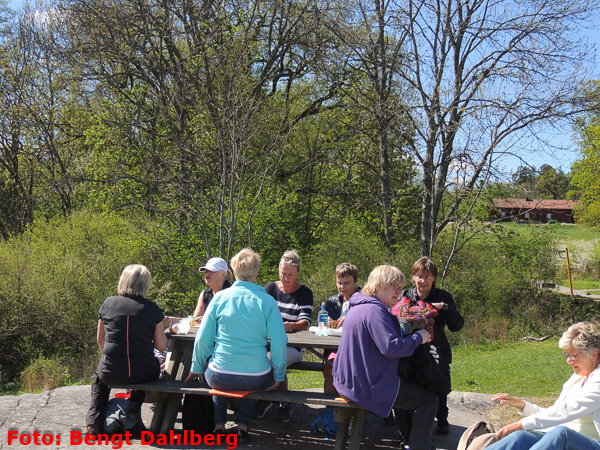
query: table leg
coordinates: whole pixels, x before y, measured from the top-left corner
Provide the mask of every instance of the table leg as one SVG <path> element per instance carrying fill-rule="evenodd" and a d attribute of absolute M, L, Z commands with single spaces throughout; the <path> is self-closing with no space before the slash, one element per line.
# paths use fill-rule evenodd
<path fill-rule="evenodd" d="M 353 409 L 353 415 L 352 428 L 350 433 L 350 437 L 349 450 L 359 450 L 361 442 L 363 425 L 364 421 L 365 411 L 364 409 Z"/>
<path fill-rule="evenodd" d="M 346 447 L 346 442 L 348 438 L 350 421 L 352 417 L 352 410 L 344 408 L 334 408 L 334 419 L 338 424 L 338 428 L 336 438 L 335 450 L 344 450 Z"/>

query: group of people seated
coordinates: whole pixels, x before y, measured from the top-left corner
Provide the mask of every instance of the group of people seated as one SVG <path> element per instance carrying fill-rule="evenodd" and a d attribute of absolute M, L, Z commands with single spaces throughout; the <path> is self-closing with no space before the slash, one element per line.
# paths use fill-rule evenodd
<path fill-rule="evenodd" d="M 330 319 L 343 328 L 339 349 L 329 355 L 334 369 L 324 371 L 324 391 L 339 394 L 386 419 L 395 410 L 411 450 L 430 450 L 433 428 L 437 417 L 437 434 L 448 434 L 447 391 L 433 388 L 418 377 L 405 376 L 400 363 L 413 355 L 422 345 L 430 346 L 425 353 L 434 353 L 446 362 L 448 381 L 451 352 L 445 330 L 458 331 L 465 324 L 450 294 L 435 287 L 437 268 L 429 258 L 421 258 L 412 265 L 411 272 L 414 288 L 405 290 L 406 278 L 398 268 L 387 264 L 374 267 L 362 289 L 358 285 L 358 269 L 348 262 L 336 267 L 335 277 L 338 293 L 327 300 L 326 307 Z M 216 390 L 241 391 L 287 389 L 286 367 L 302 360 L 305 349 L 288 347 L 286 333 L 308 329 L 313 308 L 313 291 L 296 280 L 300 273 L 300 259 L 296 251 L 286 251 L 279 264 L 279 280 L 263 287 L 255 283 L 260 269 L 261 256 L 246 247 L 232 258 L 230 263 L 235 283 L 223 258 L 212 258 L 202 267 L 208 287 L 200 295 L 194 316 L 202 319 L 194 344 L 191 371 L 186 381 L 198 378 Z M 92 383 L 92 403 L 87 417 L 88 433 L 101 433 L 111 385 L 154 381 L 161 370 L 153 349 L 165 350 L 167 342 L 164 331 L 169 325 L 160 309 L 146 297 L 152 282 L 149 270 L 140 264 L 125 267 L 118 284 L 118 296 L 107 298 L 100 309 L 97 335 L 102 357 Z M 517 407 L 529 416 L 498 431 L 493 449 L 558 448 L 600 448 L 598 433 L 600 429 L 600 376 L 595 371 L 599 363 L 600 333 L 592 324 L 584 323 L 571 326 L 559 341 L 574 372 L 554 406 L 544 410 L 507 394 L 497 394 L 493 399 Z M 272 406 L 240 398 L 237 411 L 238 443 L 250 442 L 248 427 L 253 417 L 263 417 Z M 215 432 L 224 432 L 227 418 L 228 397 L 213 396 Z M 291 420 L 291 404 L 278 404 L 277 417 L 282 423 Z M 140 410 L 144 392 L 132 391 L 130 408 Z M 542 428 L 563 424 L 546 433 Z"/>

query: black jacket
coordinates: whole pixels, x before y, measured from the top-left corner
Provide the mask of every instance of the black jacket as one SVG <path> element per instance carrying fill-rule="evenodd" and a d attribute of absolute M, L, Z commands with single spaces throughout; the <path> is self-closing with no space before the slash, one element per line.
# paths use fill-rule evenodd
<path fill-rule="evenodd" d="M 433 287 L 429 295 L 426 299 L 422 299 L 418 296 L 416 288 L 406 289 L 403 291 L 402 295 L 415 303 L 420 300 L 430 303 L 438 303 L 442 302 L 446 304 L 448 309 L 440 310 L 438 315 L 434 321 L 434 335 L 433 344 L 438 347 L 442 356 L 448 363 L 452 363 L 452 354 L 449 342 L 445 333 L 446 325 L 451 332 L 456 332 L 462 329 L 464 325 L 464 319 L 457 309 L 455 303 L 451 294 L 444 290 Z"/>

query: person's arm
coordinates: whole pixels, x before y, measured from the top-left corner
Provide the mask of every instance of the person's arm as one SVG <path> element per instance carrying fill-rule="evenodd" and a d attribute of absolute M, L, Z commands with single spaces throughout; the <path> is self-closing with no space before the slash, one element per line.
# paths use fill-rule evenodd
<path fill-rule="evenodd" d="M 447 297 L 446 297 L 443 302 L 447 306 L 441 310 L 440 313 L 444 318 L 447 326 L 450 331 L 455 332 L 459 331 L 463 328 L 464 324 L 464 319 L 458 310 L 451 294 L 447 293 Z"/>
<path fill-rule="evenodd" d="M 309 322 L 305 321 L 307 320 L 301 320 L 303 321 L 293 322 L 284 322 L 284 324 L 285 332 L 302 331 L 307 330 L 309 326 Z"/>
<path fill-rule="evenodd" d="M 204 297 L 204 291 L 202 291 L 198 299 L 197 305 L 194 311 L 193 316 L 195 318 L 203 316 L 204 312 L 205 312 Z"/>
<path fill-rule="evenodd" d="M 521 421 L 517 421 L 509 424 L 501 428 L 495 435 L 496 440 L 499 440 L 503 438 L 516 431 L 524 429 L 522 424 Z"/>
<path fill-rule="evenodd" d="M 164 320 L 156 325 L 154 333 L 154 347 L 162 353 L 166 348 L 168 343 L 168 339 L 165 333 L 165 323 L 168 323 Z"/>
<path fill-rule="evenodd" d="M 399 329 L 394 326 L 389 313 L 379 308 L 375 312 L 367 317 L 367 327 L 372 338 L 381 353 L 390 358 L 398 358 L 411 356 L 419 345 L 430 341 L 431 337 L 430 333 L 424 330 L 420 330 L 403 338 Z"/>
<path fill-rule="evenodd" d="M 568 389 L 576 383 L 581 383 L 581 378 L 574 374 L 563 386 L 563 390 L 560 395 L 558 400 L 551 406 L 537 411 L 520 420 L 524 430 L 536 430 L 564 424 L 565 423 L 595 413 L 600 410 L 600 371 L 596 370 L 589 377 L 584 386 L 578 389 Z M 529 409 L 528 403 L 525 408 L 526 414 Z"/>
<path fill-rule="evenodd" d="M 270 349 L 272 357 L 273 373 L 275 382 L 279 383 L 284 381 L 286 372 L 287 348 L 287 343 L 288 341 L 282 318 L 276 303 L 274 301 L 267 314 L 266 321 L 266 326 L 270 341 Z M 270 389 L 276 389 L 272 385 Z"/>
<path fill-rule="evenodd" d="M 513 407 L 517 408 L 521 411 L 525 408 L 526 402 L 523 400 L 504 393 L 496 393 L 492 398 L 492 402 L 498 401 L 502 404 L 506 404 Z"/>
<path fill-rule="evenodd" d="M 306 330 L 310 327 L 311 318 L 313 307 L 313 294 L 311 290 L 307 286 L 303 286 L 303 293 L 302 297 L 298 300 L 298 304 L 300 308 L 300 313 L 297 321 L 293 323 L 289 323 L 290 331 L 301 331 Z M 288 330 L 288 326 L 286 323 L 286 333 Z"/>
<path fill-rule="evenodd" d="M 207 360 L 214 350 L 217 326 L 216 308 L 215 298 L 210 303 L 204 314 L 202 321 L 194 342 L 194 348 L 192 358 L 191 372 L 195 374 L 203 374 L 206 368 Z"/>
<path fill-rule="evenodd" d="M 105 332 L 103 322 L 100 318 L 98 321 L 97 328 L 97 343 L 99 347 L 101 354 L 103 354 L 104 345 L 105 343 Z"/>

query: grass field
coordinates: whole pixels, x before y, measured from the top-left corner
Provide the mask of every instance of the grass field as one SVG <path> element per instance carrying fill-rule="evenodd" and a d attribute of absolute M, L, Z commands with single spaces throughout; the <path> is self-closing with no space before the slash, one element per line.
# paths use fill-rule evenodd
<path fill-rule="evenodd" d="M 573 241 L 583 241 L 592 242 L 600 240 L 600 229 L 592 227 L 588 227 L 580 225 L 546 224 L 517 224 L 514 222 L 503 222 L 502 225 L 506 228 L 525 235 L 530 235 L 541 230 L 546 230 L 552 232 L 560 242 L 565 243 Z"/>
<path fill-rule="evenodd" d="M 560 392 L 563 384 L 572 373 L 572 368 L 566 363 L 563 350 L 558 348 L 558 337 L 541 342 L 527 341 L 488 347 L 478 346 L 453 347 L 452 382 L 452 390 L 493 394 L 499 392 L 505 392 L 515 396 L 531 398 L 556 398 Z M 290 371 L 288 377 L 291 389 L 318 388 L 323 386 L 323 377 L 320 372 Z"/>

